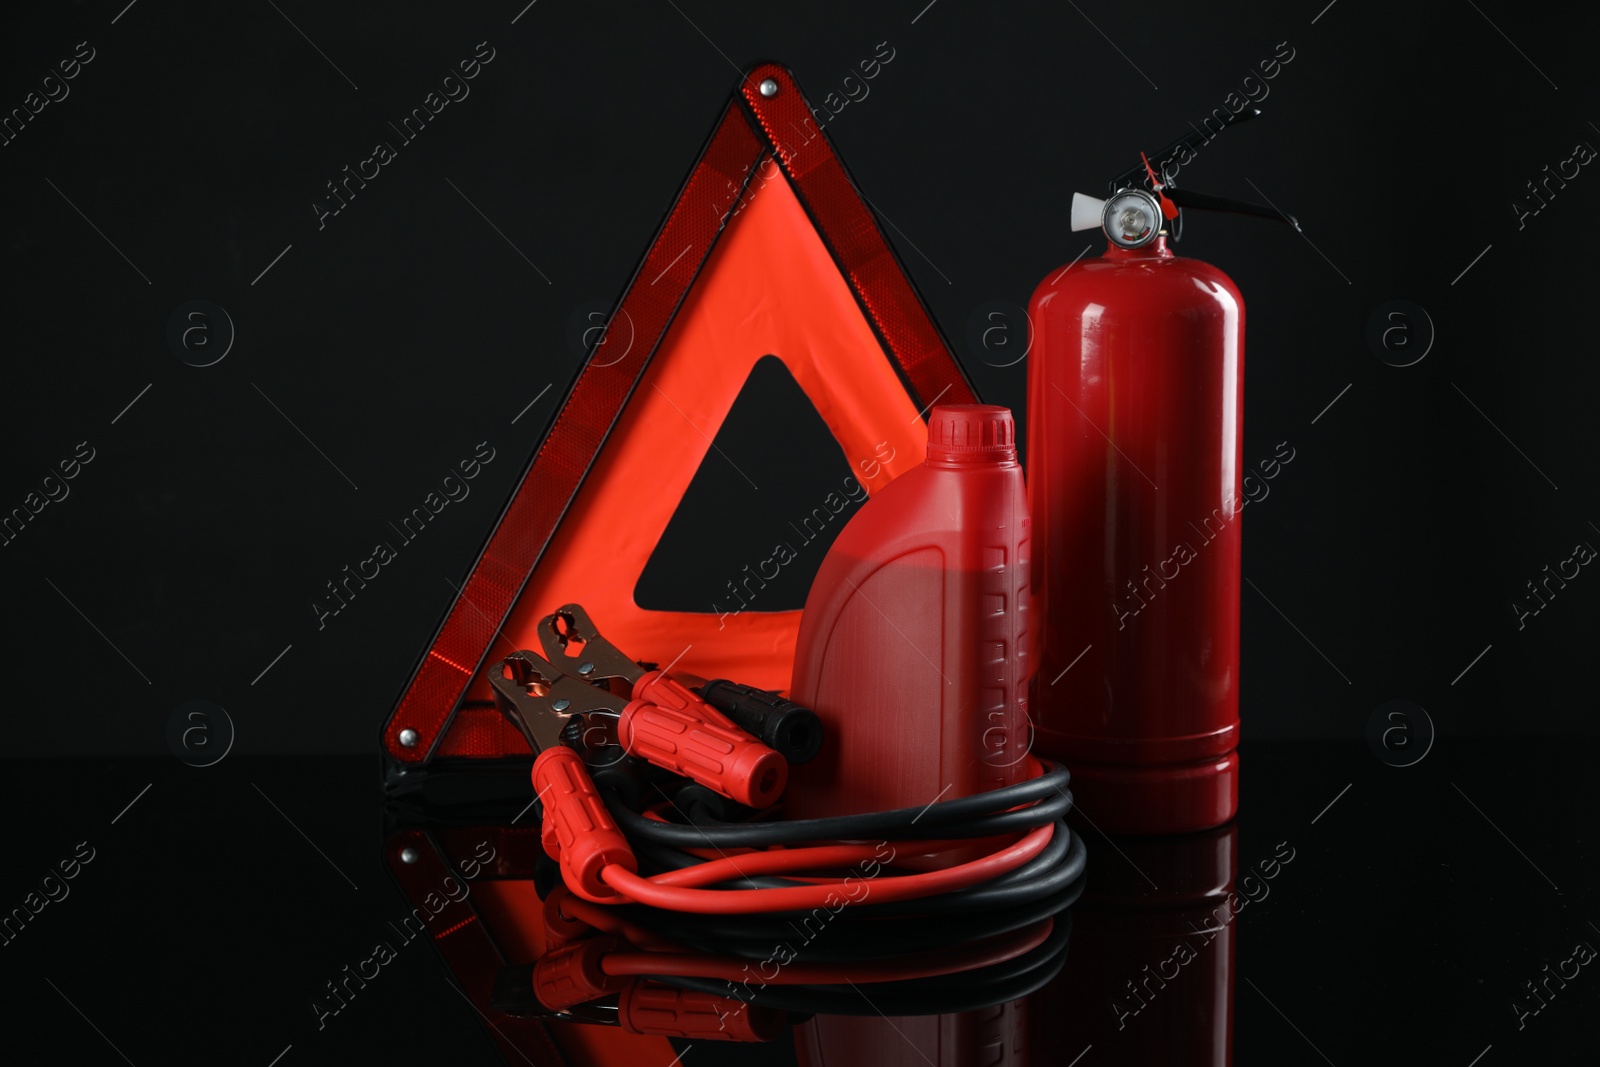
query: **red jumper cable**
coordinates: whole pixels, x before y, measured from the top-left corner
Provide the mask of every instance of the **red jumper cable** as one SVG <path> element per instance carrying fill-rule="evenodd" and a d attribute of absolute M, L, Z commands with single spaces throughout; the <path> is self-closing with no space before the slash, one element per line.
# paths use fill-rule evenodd
<path fill-rule="evenodd" d="M 541 840 L 549 856 L 560 861 L 564 881 L 579 897 L 603 903 L 640 903 L 667 910 L 716 914 L 748 914 L 819 907 L 834 899 L 846 878 L 814 878 L 793 886 L 728 890 L 706 888 L 736 879 L 813 869 L 825 870 L 870 858 L 871 847 L 855 844 L 827 844 L 743 853 L 648 877 L 639 876 L 635 853 L 590 779 L 582 757 L 562 741 L 610 722 L 622 749 L 752 807 L 766 807 L 776 800 L 785 776 L 783 759 L 662 670 L 645 670 L 603 639 L 581 607 L 569 604 L 539 623 L 544 648 L 574 668 L 569 674 L 534 652 L 518 651 L 505 659 L 506 672 L 492 678 L 500 706 L 538 753 L 531 778 L 545 811 Z M 977 886 L 1028 863 L 1049 845 L 1056 828 L 1048 822 L 989 855 L 941 869 L 883 879 L 874 886 L 874 898 L 882 904 L 913 900 Z M 591 683 L 614 678 L 630 686 L 630 700 Z"/>

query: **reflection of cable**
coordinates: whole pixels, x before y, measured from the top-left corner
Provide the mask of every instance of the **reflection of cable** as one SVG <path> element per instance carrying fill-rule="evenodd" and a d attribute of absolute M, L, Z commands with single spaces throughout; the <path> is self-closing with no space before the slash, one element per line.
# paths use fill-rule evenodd
<path fill-rule="evenodd" d="M 1070 924 L 1064 915 L 1041 945 L 1015 958 L 989 967 L 939 977 L 870 985 L 868 990 L 859 989 L 853 981 L 837 984 L 763 986 L 753 989 L 747 984 L 684 976 L 653 976 L 659 981 L 702 992 L 744 1000 L 759 1006 L 799 1013 L 823 1013 L 841 1015 L 928 1015 L 978 1010 L 1024 997 L 1041 989 L 1057 976 L 1065 961 Z"/>
<path fill-rule="evenodd" d="M 983 968 L 1001 966 L 1029 953 L 1047 941 L 1052 929 L 1049 919 L 1005 937 L 976 944 L 919 953 L 887 960 L 857 962 L 846 966 L 830 963 L 790 962 L 771 980 L 774 984 L 813 985 L 898 982 L 948 976 Z M 750 979 L 747 961 L 699 954 L 618 953 L 603 957 L 602 968 L 609 975 L 649 975 L 666 972 L 681 976 L 720 979 L 736 983 Z"/>

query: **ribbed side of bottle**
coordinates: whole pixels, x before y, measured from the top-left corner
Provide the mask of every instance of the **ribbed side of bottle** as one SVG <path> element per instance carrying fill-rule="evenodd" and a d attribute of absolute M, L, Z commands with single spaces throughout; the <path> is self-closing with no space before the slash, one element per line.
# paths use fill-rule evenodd
<path fill-rule="evenodd" d="M 977 574 L 979 613 L 977 636 L 979 705 L 974 722 L 977 738 L 970 755 L 980 762 L 974 791 L 996 788 L 1020 781 L 1032 734 L 1028 711 L 1033 666 L 1030 603 L 1031 529 L 1020 485 L 1008 494 L 1006 523 L 987 530 L 989 542 L 981 546 L 981 565 Z"/>

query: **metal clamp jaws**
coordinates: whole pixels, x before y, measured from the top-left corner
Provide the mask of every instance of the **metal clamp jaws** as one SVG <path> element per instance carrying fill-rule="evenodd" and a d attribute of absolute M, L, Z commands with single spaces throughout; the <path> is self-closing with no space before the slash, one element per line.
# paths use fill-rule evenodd
<path fill-rule="evenodd" d="M 567 665 L 568 684 L 558 692 L 561 681 L 550 682 L 538 699 L 558 714 L 616 710 L 616 739 L 624 751 L 677 775 L 689 778 L 747 806 L 762 809 L 776 802 L 788 778 L 785 759 L 661 669 L 643 669 L 601 636 L 582 606 L 569 603 L 540 621 L 536 630 L 550 661 L 526 652 L 516 654 L 537 666 L 542 677 L 551 678 L 563 672 L 554 663 Z M 618 678 L 630 689 L 626 700 L 585 683 Z"/>
<path fill-rule="evenodd" d="M 539 621 L 536 628 L 542 648 L 551 663 L 562 664 L 566 673 L 586 680 L 619 679 L 632 686 L 646 670 L 602 636 L 583 607 L 570 602 Z"/>
<path fill-rule="evenodd" d="M 561 671 L 536 653 L 520 650 L 504 658 L 502 671 L 490 673 L 489 679 L 500 711 L 518 728 L 536 754 L 560 745 L 563 732 L 574 719 L 596 714 L 615 717 L 626 707 L 627 701 Z"/>

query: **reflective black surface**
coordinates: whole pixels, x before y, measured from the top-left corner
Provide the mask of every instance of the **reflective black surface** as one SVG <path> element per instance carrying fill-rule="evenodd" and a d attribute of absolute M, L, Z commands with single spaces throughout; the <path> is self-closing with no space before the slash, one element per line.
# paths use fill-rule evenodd
<path fill-rule="evenodd" d="M 874 1050 L 875 1063 L 964 1063 L 950 1049 L 986 1027 L 1012 1033 L 1003 1063 L 1222 1063 L 1252 1064 L 1587 1063 L 1596 1038 L 1597 970 L 1582 962 L 1600 943 L 1591 824 L 1597 808 L 1583 741 L 1474 744 L 1442 739 L 1412 767 L 1387 766 L 1363 743 L 1247 743 L 1240 819 L 1219 831 L 1184 838 L 1105 841 L 1091 833 L 1088 889 L 1072 911 L 1066 968 L 1046 990 L 960 1030 L 944 1026 L 945 1056 L 929 1043 L 940 1029 L 927 1021 L 867 1018 L 835 1026 L 853 1051 Z M 396 1061 L 503 1062 L 488 1026 L 430 940 L 401 936 L 412 906 L 390 873 L 399 827 L 378 808 L 374 760 L 350 758 L 265 759 L 232 757 L 204 769 L 167 761 L 8 761 L 4 778 L 10 818 L 0 902 L 11 916 L 1 954 L 9 1042 L 60 1062 L 285 1064 Z M 683 1063 L 794 1063 L 797 1051 L 787 1036 L 766 1046 L 694 1042 Z M 349 969 L 373 973 L 334 1013 L 326 988 Z M 531 856 L 498 854 L 469 885 L 530 867 Z M 526 1048 L 530 1063 L 559 1062 L 540 1049 Z M 532 881 L 501 886 L 532 897 Z M 391 945 L 392 959 L 376 961 L 378 943 Z M 585 1062 L 567 1041 L 568 1062 Z"/>
<path fill-rule="evenodd" d="M 1049 1064 L 1215 1063 L 1230 1039 L 1237 1064 L 1555 1064 L 1595 1062 L 1594 884 L 1595 595 L 1572 571 L 1600 527 L 1591 269 L 1582 244 L 1597 133 L 1592 33 L 1513 4 L 809 4 L 229 4 L 10 4 L 5 31 L 5 352 L 7 680 L 24 686 L 3 741 L 0 795 L 9 816 L 0 869 L 0 1062 L 92 1064 L 500 1063 L 501 1049 L 433 945 L 398 933 L 413 905 L 395 882 L 373 738 L 559 407 L 592 323 L 624 289 L 748 62 L 787 62 L 979 395 L 1024 413 L 1026 294 L 1097 243 L 1068 231 L 1072 191 L 1099 191 L 1112 162 L 1249 97 L 1267 113 L 1195 162 L 1193 189 L 1273 202 L 1306 230 L 1196 213 L 1180 247 L 1228 272 L 1248 300 L 1246 455 L 1289 441 L 1302 457 L 1249 512 L 1243 615 L 1244 800 L 1235 826 L 1178 842 L 1091 842 L 1090 885 L 1074 910 L 1066 969 L 1048 991 L 965 1029 L 1032 1034 L 1006 1055 Z M 722 428 L 697 490 L 744 519 L 709 537 L 687 516 L 665 532 L 683 569 L 640 594 L 709 603 L 730 559 L 760 560 L 821 473 L 796 424 L 760 405 Z M 360 599 L 325 619 L 325 589 L 481 447 L 497 456 Z M 332 219 L 315 205 L 482 42 L 495 53 L 470 88 Z M 853 1034 L 880 1066 L 925 1063 L 923 1023 Z M 1440 740 L 1381 748 L 1399 694 L 1430 707 Z M 795 1062 L 795 1044 L 693 1046 L 684 1064 Z M 326 988 L 393 940 L 394 956 L 332 1014 Z M 205 756 L 174 757 L 193 722 L 207 722 Z M 754 401 L 786 399 L 772 379 Z"/>

